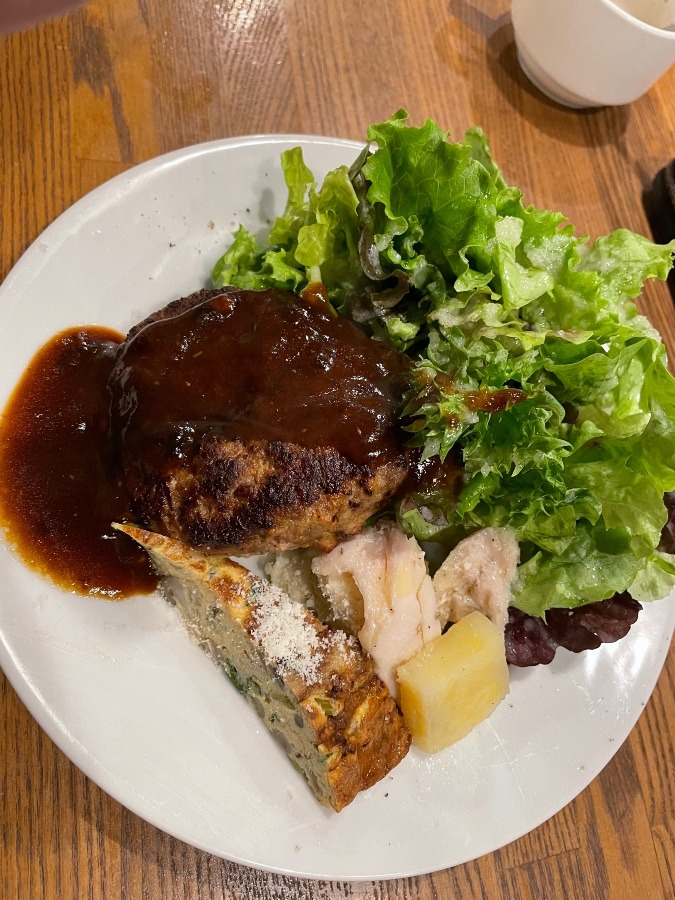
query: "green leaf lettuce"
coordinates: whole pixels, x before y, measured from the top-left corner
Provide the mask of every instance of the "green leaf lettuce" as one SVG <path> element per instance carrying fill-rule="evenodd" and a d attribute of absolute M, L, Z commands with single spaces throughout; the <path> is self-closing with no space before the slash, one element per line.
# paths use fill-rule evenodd
<path fill-rule="evenodd" d="M 261 248 L 243 227 L 213 270 L 214 284 L 251 288 L 280 287 L 298 291 L 312 281 L 323 281 L 335 308 L 379 339 L 409 354 L 415 366 L 401 421 L 423 456 L 463 466 L 459 492 L 417 491 L 397 509 L 400 523 L 419 538 L 451 544 L 478 528 L 494 525 L 514 528 L 521 544 L 521 560 L 514 597 L 516 607 L 543 616 L 548 608 L 579 606 L 628 589 L 638 601 L 664 596 L 675 584 L 675 561 L 656 549 L 666 517 L 662 494 L 675 489 L 675 386 L 659 336 L 633 303 L 648 278 L 666 279 L 675 253 L 675 242 L 662 247 L 622 228 L 589 244 L 560 214 L 525 205 L 520 191 L 507 185 L 481 130 L 475 127 L 456 143 L 431 120 L 412 128 L 402 110 L 387 121 L 368 128 L 367 145 L 351 167 L 334 169 L 318 187 L 298 148 L 281 155 L 288 192 L 287 208 L 271 227 L 268 245 Z M 502 390 L 512 399 L 493 413 L 482 410 L 471 400 Z"/>

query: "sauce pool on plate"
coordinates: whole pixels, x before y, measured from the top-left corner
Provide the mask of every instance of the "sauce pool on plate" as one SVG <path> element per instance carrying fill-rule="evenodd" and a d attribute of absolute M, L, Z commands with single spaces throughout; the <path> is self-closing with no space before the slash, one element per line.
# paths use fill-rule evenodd
<path fill-rule="evenodd" d="M 59 333 L 36 353 L 11 396 L 0 420 L 0 524 L 25 563 L 66 590 L 115 599 L 152 592 L 158 582 L 143 551 L 126 536 L 113 531 L 110 523 L 130 519 L 126 489 L 114 471 L 109 455 L 109 402 L 107 383 L 122 336 L 111 329 L 93 326 L 73 328 Z"/>

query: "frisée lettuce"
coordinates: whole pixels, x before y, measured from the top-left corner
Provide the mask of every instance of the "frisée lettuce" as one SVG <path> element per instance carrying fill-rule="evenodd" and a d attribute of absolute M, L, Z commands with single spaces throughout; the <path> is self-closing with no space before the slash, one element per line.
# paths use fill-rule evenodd
<path fill-rule="evenodd" d="M 214 286 L 302 288 L 321 281 L 336 312 L 352 319 L 374 337 L 408 354 L 414 362 L 412 383 L 400 420 L 423 457 L 463 465 L 460 494 L 433 488 L 408 497 L 395 511 L 405 530 L 422 540 L 451 544 L 483 526 L 510 526 L 517 534 L 522 552 L 513 605 L 532 615 L 545 615 L 547 608 L 580 606 L 628 590 L 637 601 L 664 597 L 675 584 L 675 557 L 657 550 L 667 515 L 662 496 L 675 488 L 675 386 L 660 337 L 633 304 L 647 278 L 666 279 L 675 254 L 675 241 L 663 247 L 622 228 L 589 244 L 561 214 L 525 205 L 521 191 L 507 185 L 479 128 L 470 129 L 461 142 L 453 142 L 433 121 L 411 127 L 404 110 L 369 128 L 365 147 L 352 166 L 335 169 L 318 185 L 297 147 L 281 155 L 288 196 L 285 212 L 273 223 L 264 248 L 242 225 L 213 271 Z M 500 390 L 512 399 L 491 412 L 488 400 Z"/>

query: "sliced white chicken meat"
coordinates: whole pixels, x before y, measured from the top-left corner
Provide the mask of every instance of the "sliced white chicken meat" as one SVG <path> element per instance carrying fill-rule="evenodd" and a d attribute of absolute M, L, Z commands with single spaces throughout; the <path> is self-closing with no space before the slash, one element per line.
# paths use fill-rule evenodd
<path fill-rule="evenodd" d="M 312 562 L 312 570 L 317 576 L 322 590 L 332 607 L 335 618 L 346 624 L 372 658 L 378 674 L 387 685 L 393 696 L 397 696 L 398 688 L 395 674 L 399 665 L 408 659 L 427 642 L 440 635 L 441 629 L 436 613 L 436 599 L 423 552 L 415 539 L 407 537 L 396 524 L 387 521 L 345 540 L 329 553 L 315 558 Z"/>
<path fill-rule="evenodd" d="M 503 629 L 508 621 L 508 609 L 511 599 L 511 590 L 519 561 L 519 546 L 514 532 L 510 528 L 488 527 L 478 531 L 460 541 L 450 553 L 435 574 L 433 581 L 436 596 L 438 616 L 443 627 L 449 622 L 457 622 L 463 617 L 476 610 L 487 616 L 494 624 Z"/>

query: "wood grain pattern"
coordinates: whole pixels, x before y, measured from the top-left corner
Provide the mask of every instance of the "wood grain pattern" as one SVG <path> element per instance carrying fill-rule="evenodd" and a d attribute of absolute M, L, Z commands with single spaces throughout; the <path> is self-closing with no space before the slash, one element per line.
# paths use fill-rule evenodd
<path fill-rule="evenodd" d="M 45 226 L 81 195 L 127 167 L 174 148 L 209 139 L 257 132 L 305 132 L 361 139 L 368 124 L 405 105 L 415 122 L 431 116 L 459 135 L 469 124 L 483 124 L 508 180 L 523 187 L 528 201 L 563 211 L 591 236 L 621 225 L 648 233 L 640 197 L 655 174 L 675 153 L 675 70 L 631 107 L 575 112 L 555 106 L 528 83 L 517 65 L 507 0 L 341 0 L 95 0 L 73 15 L 0 40 L 0 278 Z M 476 898 L 518 900 L 566 897 L 617 900 L 675 897 L 675 758 L 673 752 L 675 655 L 673 651 L 639 724 L 602 774 L 570 805 L 532 833 L 489 856 L 445 872 L 394 882 L 345 884 L 308 882 L 257 872 L 211 857 L 163 834 L 117 804 L 80 773 L 39 729 L 5 679 L 0 675 L 0 896 L 9 900 L 41 898 L 161 898 L 167 900 L 250 898 L 307 900 Z M 650 284 L 641 303 L 675 352 L 675 319 L 671 297 L 665 286 Z"/>

